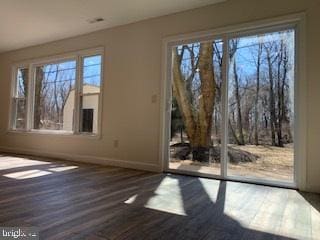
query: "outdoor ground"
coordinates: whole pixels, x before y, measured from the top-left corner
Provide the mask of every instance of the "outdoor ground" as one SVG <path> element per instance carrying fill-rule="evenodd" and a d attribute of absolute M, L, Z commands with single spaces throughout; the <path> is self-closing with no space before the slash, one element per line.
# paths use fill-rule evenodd
<path fill-rule="evenodd" d="M 267 180 L 277 180 L 289 182 L 293 181 L 293 145 L 288 145 L 283 148 L 268 146 L 244 145 L 246 146 L 229 145 L 229 147 L 249 152 L 259 157 L 255 162 L 244 162 L 237 164 L 228 164 L 228 175 L 235 176 L 242 176 L 252 178 L 257 178 Z M 202 173 L 220 175 L 220 163 L 205 163 L 195 162 L 191 160 L 191 155 L 188 159 L 184 160 L 175 159 L 171 158 L 169 165 L 170 169 L 178 169 L 188 171 L 198 172 Z"/>

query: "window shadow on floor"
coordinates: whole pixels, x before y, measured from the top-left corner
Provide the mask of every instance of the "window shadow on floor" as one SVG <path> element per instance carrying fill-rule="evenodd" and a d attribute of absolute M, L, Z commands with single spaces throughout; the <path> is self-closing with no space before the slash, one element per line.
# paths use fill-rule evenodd
<path fill-rule="evenodd" d="M 157 188 L 149 192 L 143 192 L 137 195 L 134 202 L 127 208 L 123 216 L 118 218 L 113 219 L 112 226 L 103 229 L 95 236 L 104 237 L 110 237 L 110 239 L 161 239 L 165 240 L 176 239 L 201 239 L 205 240 L 214 239 L 236 240 L 245 239 L 267 239 L 265 240 L 275 239 L 288 240 L 293 238 L 247 228 L 241 225 L 237 220 L 232 218 L 224 213 L 227 183 L 221 180 L 219 186 L 215 202 L 208 194 L 199 178 L 185 177 L 171 174 L 162 179 L 162 181 L 166 178 L 174 179 L 178 181 L 183 208 L 185 214 L 170 213 L 171 208 L 166 205 L 170 205 L 170 200 L 175 201 L 177 196 L 173 191 L 170 197 L 170 187 L 161 189 Z M 151 199 L 158 196 L 161 200 L 161 192 L 170 199 L 163 199 L 165 203 L 162 206 L 160 199 L 152 209 L 151 209 L 148 203 Z M 180 207 L 178 203 L 177 207 Z"/>
<path fill-rule="evenodd" d="M 79 164 L 55 161 L 41 165 L 13 167 L 1 170 L 0 183 L 2 190 L 0 198 L 1 206 L 0 226 L 21 225 L 39 227 L 44 238 L 63 239 L 85 239 L 89 240 L 104 239 L 161 239 L 165 240 L 178 239 L 186 240 L 191 239 L 197 240 L 222 239 L 229 240 L 274 239 L 285 240 L 294 239 L 243 225 L 240 220 L 226 213 L 226 203 L 230 197 L 238 198 L 230 191 L 228 182 L 171 174 L 157 174 L 140 171 L 86 164 Z M 52 171 L 52 174 L 22 180 L 6 177 L 2 175 L 17 172 L 24 172 L 30 170 Z M 320 201 L 318 195 L 300 193 L 318 212 Z M 51 169 L 74 165 L 79 168 L 54 173 Z M 245 217 L 253 217 L 250 212 L 240 208 L 239 212 Z M 241 186 L 253 187 L 253 185 L 237 183 Z M 242 194 L 250 200 L 250 194 Z M 243 203 L 247 199 L 240 199 Z"/>

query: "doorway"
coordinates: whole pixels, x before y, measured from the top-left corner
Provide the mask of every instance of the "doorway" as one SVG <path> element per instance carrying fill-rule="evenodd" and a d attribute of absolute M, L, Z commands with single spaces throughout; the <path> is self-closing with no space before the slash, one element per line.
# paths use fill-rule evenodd
<path fill-rule="evenodd" d="M 284 186 L 296 187 L 296 127 L 297 109 L 295 103 L 297 98 L 296 93 L 297 59 L 297 25 L 293 23 L 279 26 L 257 28 L 249 31 L 239 31 L 215 34 L 216 33 L 199 34 L 198 38 L 194 33 L 191 38 L 184 36 L 177 40 L 169 42 L 166 46 L 167 54 L 167 90 L 168 102 L 166 116 L 167 135 L 166 150 L 166 170 L 170 172 L 215 178 Z"/>

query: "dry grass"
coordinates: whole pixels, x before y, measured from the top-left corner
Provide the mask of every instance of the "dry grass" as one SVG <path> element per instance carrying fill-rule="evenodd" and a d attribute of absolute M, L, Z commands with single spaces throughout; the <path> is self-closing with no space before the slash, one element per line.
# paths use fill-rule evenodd
<path fill-rule="evenodd" d="M 293 145 L 288 145 L 283 148 L 268 146 L 263 146 L 247 145 L 245 146 L 229 145 L 229 147 L 249 152 L 258 156 L 257 161 L 253 162 L 234 164 L 228 164 L 228 174 L 234 176 L 240 176 L 252 178 L 256 178 L 272 180 L 292 182 L 293 178 Z M 213 174 L 220 174 L 220 163 L 213 163 L 205 164 L 198 162 L 191 161 L 191 159 L 183 160 L 172 159 L 170 163 L 170 168 L 176 169 L 180 169 L 188 171 L 193 171 L 202 173 Z"/>
<path fill-rule="evenodd" d="M 266 178 L 274 180 L 291 181 L 293 180 L 293 147 L 289 145 L 283 148 L 276 147 L 270 146 L 263 146 L 248 145 L 244 146 L 231 146 L 234 148 L 246 151 L 256 155 L 260 158 L 255 162 L 246 163 L 242 163 L 235 165 L 230 163 L 230 174 L 234 175 L 247 176 L 251 176 L 259 178 Z"/>

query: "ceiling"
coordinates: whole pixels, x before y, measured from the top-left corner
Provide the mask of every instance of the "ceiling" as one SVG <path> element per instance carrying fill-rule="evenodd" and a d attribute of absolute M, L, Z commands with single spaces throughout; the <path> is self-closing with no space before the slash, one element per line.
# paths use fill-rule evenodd
<path fill-rule="evenodd" d="M 0 53 L 3 52 L 30 46 L 96 31 L 102 29 L 134 22 L 150 18 L 178 12 L 224 1 L 225 0 L 27 0 L 0 0 Z M 91 24 L 87 21 L 99 17 L 104 18 L 104 21 Z"/>

